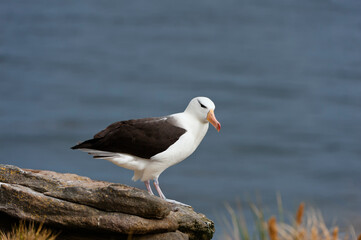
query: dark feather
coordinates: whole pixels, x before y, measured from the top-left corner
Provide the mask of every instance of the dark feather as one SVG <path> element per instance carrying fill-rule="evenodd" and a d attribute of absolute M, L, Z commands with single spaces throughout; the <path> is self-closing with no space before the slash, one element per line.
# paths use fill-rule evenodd
<path fill-rule="evenodd" d="M 125 153 L 148 159 L 157 154 L 164 151 L 179 139 L 187 130 L 176 126 L 172 124 L 173 120 L 172 117 L 166 117 L 164 118 L 151 118 L 122 121 L 111 124 L 105 129 L 96 134 L 93 139 L 87 140 L 71 148 L 74 149 L 79 149 L 83 148 L 120 153 Z"/>

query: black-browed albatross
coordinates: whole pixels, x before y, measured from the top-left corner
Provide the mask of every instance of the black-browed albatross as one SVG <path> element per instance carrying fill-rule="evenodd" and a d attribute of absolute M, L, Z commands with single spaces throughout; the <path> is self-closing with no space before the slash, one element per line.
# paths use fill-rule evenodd
<path fill-rule="evenodd" d="M 116 122 L 110 125 L 105 129 L 96 134 L 94 138 L 83 142 L 72 147 L 72 149 L 78 149 L 86 152 L 97 158 L 108 160 L 121 167 L 135 171 L 132 179 L 135 181 L 140 180 L 144 182 L 149 193 L 154 195 L 150 185 L 150 180 L 154 180 L 154 185 L 160 197 L 167 200 L 159 186 L 158 178 L 163 171 L 169 167 L 182 161 L 192 154 L 201 142 L 207 131 L 210 122 L 219 132 L 221 127 L 220 123 L 216 119 L 214 113 L 215 105 L 209 98 L 203 97 L 196 97 L 191 100 L 184 112 L 174 114 L 162 117 L 148 118 Z"/>

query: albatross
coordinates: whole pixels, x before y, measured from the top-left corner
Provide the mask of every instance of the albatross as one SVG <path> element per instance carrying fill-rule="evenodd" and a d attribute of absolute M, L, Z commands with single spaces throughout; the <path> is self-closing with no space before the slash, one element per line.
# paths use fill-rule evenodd
<path fill-rule="evenodd" d="M 72 149 L 78 149 L 91 154 L 94 158 L 105 159 L 121 167 L 134 171 L 133 181 L 140 180 L 144 182 L 149 194 L 154 195 L 149 181 L 153 180 L 154 185 L 160 197 L 167 200 L 160 187 L 158 179 L 160 175 L 165 169 L 182 161 L 192 154 L 198 147 L 207 132 L 210 122 L 219 133 L 221 125 L 217 120 L 214 113 L 215 105 L 208 97 L 196 97 L 190 101 L 184 112 L 177 113 L 162 117 L 146 118 L 115 122 L 103 130 L 94 135 L 93 139 L 87 140 L 72 147 Z"/>

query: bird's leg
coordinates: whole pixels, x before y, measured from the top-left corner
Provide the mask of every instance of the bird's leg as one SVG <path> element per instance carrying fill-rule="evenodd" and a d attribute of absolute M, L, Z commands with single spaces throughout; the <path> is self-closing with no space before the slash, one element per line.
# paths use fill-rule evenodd
<path fill-rule="evenodd" d="M 192 207 L 188 205 L 174 200 L 168 199 L 166 199 L 166 198 L 162 192 L 159 186 L 158 178 L 155 178 L 154 181 L 154 185 L 160 197 L 168 202 L 175 204 L 182 205 L 188 207 Z"/>
<path fill-rule="evenodd" d="M 149 194 L 154 195 L 154 193 L 153 193 L 150 185 L 150 181 L 148 180 L 146 181 L 144 181 L 144 183 L 149 193 Z"/>
<path fill-rule="evenodd" d="M 159 195 L 162 199 L 166 200 L 166 198 L 164 194 L 162 192 L 159 186 L 158 178 L 155 178 L 154 181 L 154 185 Z"/>

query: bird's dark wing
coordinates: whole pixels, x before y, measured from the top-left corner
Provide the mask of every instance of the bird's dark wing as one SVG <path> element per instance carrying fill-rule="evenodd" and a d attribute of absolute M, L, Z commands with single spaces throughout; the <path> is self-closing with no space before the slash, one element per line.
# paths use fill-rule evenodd
<path fill-rule="evenodd" d="M 147 118 L 116 122 L 110 125 L 105 129 L 96 134 L 93 139 L 88 140 L 71 148 L 74 149 L 91 149 L 111 152 L 131 154 L 132 155 L 143 158 L 148 159 L 157 154 L 164 151 L 181 137 L 186 131 L 185 129 L 175 126 L 173 117 L 164 117 L 162 118 Z"/>

